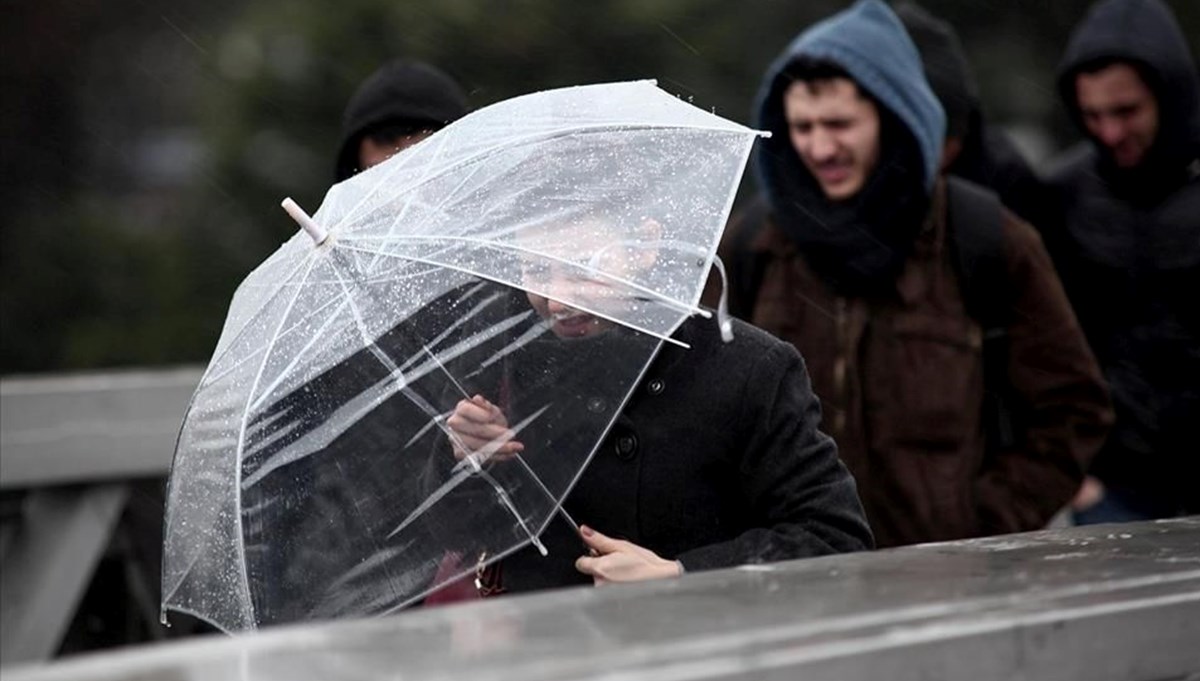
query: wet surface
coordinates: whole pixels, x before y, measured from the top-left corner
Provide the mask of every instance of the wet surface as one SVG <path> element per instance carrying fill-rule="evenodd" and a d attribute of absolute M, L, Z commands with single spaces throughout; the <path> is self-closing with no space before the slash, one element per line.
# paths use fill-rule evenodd
<path fill-rule="evenodd" d="M 587 588 L 409 613 L 376 620 L 281 628 L 233 638 L 215 638 L 91 657 L 5 675 L 5 679 L 403 679 L 732 678 L 1030 678 L 1148 679 L 1185 678 L 1200 667 L 1200 516 L 1169 521 L 1074 528 L 693 574 L 681 579 L 625 587 Z"/>

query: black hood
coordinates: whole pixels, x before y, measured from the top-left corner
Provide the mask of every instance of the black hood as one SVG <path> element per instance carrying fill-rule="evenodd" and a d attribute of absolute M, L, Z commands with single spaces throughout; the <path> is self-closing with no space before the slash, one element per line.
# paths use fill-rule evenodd
<path fill-rule="evenodd" d="M 1075 93 L 1075 77 L 1081 68 L 1101 60 L 1114 59 L 1129 62 L 1142 74 L 1157 100 L 1159 111 L 1159 131 L 1145 162 L 1135 171 L 1118 171 L 1100 144 L 1096 144 L 1102 160 L 1102 171 L 1111 179 L 1139 184 L 1139 176 L 1160 186 L 1163 180 L 1186 177 L 1186 168 L 1200 155 L 1200 78 L 1181 29 L 1170 10 L 1161 0 L 1103 0 L 1093 6 L 1072 33 L 1058 71 L 1058 89 L 1072 119 L 1086 135 Z"/>
<path fill-rule="evenodd" d="M 365 80 L 351 98 L 343 115 L 342 138 L 336 161 L 336 181 L 343 181 L 358 172 L 358 150 L 361 139 L 373 129 L 384 125 L 411 126 L 412 130 L 426 129 L 437 130 L 464 115 L 467 110 L 466 96 L 461 87 L 449 76 L 437 68 L 422 62 L 401 59 L 388 62 Z"/>
<path fill-rule="evenodd" d="M 960 38 L 949 23 L 936 17 L 915 3 L 905 2 L 895 6 L 895 12 L 902 22 L 920 53 L 926 78 L 946 113 L 947 124 L 946 137 L 965 138 L 970 130 L 973 116 L 979 109 L 980 105 L 978 88 Z"/>

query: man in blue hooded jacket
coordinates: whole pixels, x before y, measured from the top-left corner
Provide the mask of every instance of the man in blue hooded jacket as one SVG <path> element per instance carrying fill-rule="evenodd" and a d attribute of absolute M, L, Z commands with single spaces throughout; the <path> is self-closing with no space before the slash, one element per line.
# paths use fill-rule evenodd
<path fill-rule="evenodd" d="M 807 360 L 829 431 L 854 477 L 880 547 L 1040 528 L 1072 498 L 1111 418 L 1107 396 L 1094 361 L 1036 231 L 992 201 L 999 266 L 989 286 L 992 314 L 1005 341 L 999 372 L 984 372 L 982 327 L 967 295 L 956 239 L 975 239 L 987 233 L 948 210 L 948 197 L 985 191 L 956 182 L 949 188 L 939 172 L 946 119 L 925 78 L 918 52 L 895 14 L 879 0 L 865 0 L 803 32 L 770 67 L 759 93 L 758 126 L 774 133 L 759 150 L 756 169 L 765 200 L 745 212 L 722 247 L 731 271 L 731 310 L 795 345 Z M 1017 418 L 1009 422 L 1015 432 L 987 447 L 985 395 L 1003 393 Z"/>

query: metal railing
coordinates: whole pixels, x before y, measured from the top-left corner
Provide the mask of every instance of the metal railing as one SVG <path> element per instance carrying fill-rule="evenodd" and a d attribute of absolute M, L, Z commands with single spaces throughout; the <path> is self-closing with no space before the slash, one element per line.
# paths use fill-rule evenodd
<path fill-rule="evenodd" d="M 41 377 L 0 378 L 0 494 L 5 498 L 4 513 L 0 520 L 0 665 L 49 659 L 58 649 L 101 558 L 110 547 L 113 533 L 130 498 L 130 480 L 166 477 L 185 408 L 200 378 L 201 369 L 192 367 L 169 370 L 117 372 Z M 141 584 L 138 591 L 144 594 L 152 585 Z"/>

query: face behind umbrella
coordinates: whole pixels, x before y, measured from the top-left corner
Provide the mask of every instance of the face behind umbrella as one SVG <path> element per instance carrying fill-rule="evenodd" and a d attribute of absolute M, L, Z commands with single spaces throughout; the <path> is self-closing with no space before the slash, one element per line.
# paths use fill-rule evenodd
<path fill-rule="evenodd" d="M 600 217 L 581 220 L 576 224 L 540 225 L 523 229 L 517 240 L 526 255 L 522 257 L 520 280 L 532 307 L 550 326 L 551 331 L 561 338 L 591 337 L 610 329 L 635 306 L 646 303 L 646 298 L 617 283 L 634 280 L 655 263 L 662 225 L 647 217 L 634 227 L 622 226 L 612 219 Z"/>

